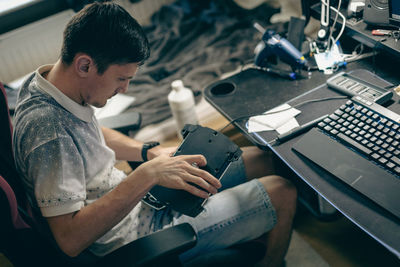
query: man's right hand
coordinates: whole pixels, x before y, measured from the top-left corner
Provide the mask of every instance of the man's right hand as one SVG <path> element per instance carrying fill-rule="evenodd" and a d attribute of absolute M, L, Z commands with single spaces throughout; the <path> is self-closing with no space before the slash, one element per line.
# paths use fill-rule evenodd
<path fill-rule="evenodd" d="M 161 186 L 174 189 L 181 189 L 199 197 L 208 198 L 209 194 L 207 192 L 213 194 L 217 193 L 217 189 L 221 187 L 221 184 L 218 179 L 206 171 L 196 167 L 196 165 L 200 167 L 207 164 L 205 157 L 201 155 L 183 155 L 172 157 L 165 155 L 161 155 L 139 166 L 135 171 L 136 172 L 145 179 L 155 179 L 156 183 Z M 193 183 L 204 189 L 204 191 L 193 185 Z"/>

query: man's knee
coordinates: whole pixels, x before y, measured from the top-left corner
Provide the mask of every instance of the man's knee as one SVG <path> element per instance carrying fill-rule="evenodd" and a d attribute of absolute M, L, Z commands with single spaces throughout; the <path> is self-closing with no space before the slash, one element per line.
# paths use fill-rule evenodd
<path fill-rule="evenodd" d="M 259 179 L 264 186 L 267 192 L 270 197 L 272 203 L 278 214 L 283 211 L 290 212 L 293 216 L 296 208 L 297 198 L 297 190 L 295 186 L 288 180 L 276 175 L 273 175 L 265 177 Z"/>

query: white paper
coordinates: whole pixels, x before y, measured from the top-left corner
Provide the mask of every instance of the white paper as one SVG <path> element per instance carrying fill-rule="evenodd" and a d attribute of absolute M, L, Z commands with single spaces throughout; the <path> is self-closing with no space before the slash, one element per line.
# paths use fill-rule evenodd
<path fill-rule="evenodd" d="M 288 132 L 293 129 L 300 126 L 299 125 L 299 124 L 295 118 L 293 118 L 291 119 L 283 125 L 276 129 L 276 131 L 279 133 L 277 134 L 282 134 Z"/>
<path fill-rule="evenodd" d="M 264 113 L 265 115 L 252 116 L 249 120 L 248 127 L 248 131 L 251 132 L 267 131 L 276 130 L 281 127 L 287 125 L 281 129 L 285 130 L 293 126 L 290 125 L 295 125 L 293 120 L 295 116 L 302 112 L 292 107 L 288 104 L 283 104 Z M 286 125 L 287 124 L 290 120 L 290 124 Z"/>
<path fill-rule="evenodd" d="M 135 98 L 135 97 L 130 96 L 122 94 L 118 94 L 108 100 L 105 106 L 101 108 L 96 108 L 94 107 L 96 119 L 100 119 L 120 114 L 121 113 L 126 109 L 134 102 Z"/>

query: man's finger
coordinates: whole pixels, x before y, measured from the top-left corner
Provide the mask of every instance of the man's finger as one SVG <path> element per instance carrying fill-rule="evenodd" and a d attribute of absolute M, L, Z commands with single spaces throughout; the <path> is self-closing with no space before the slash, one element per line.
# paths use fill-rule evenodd
<path fill-rule="evenodd" d="M 191 182 L 189 183 L 195 184 L 202 188 L 203 188 L 212 194 L 216 194 L 218 192 L 215 186 L 214 186 L 203 179 L 199 177 L 191 175 L 187 177 L 185 177 L 186 182 Z"/>
<path fill-rule="evenodd" d="M 187 183 L 184 189 L 184 190 L 196 196 L 206 199 L 209 197 L 209 194 L 206 192 L 192 185 L 188 184 Z"/>
<path fill-rule="evenodd" d="M 222 186 L 219 180 L 213 176 L 213 175 L 206 171 L 198 168 L 194 168 L 190 170 L 191 174 L 195 175 L 196 176 L 200 177 L 212 185 L 217 188 L 219 188 Z"/>

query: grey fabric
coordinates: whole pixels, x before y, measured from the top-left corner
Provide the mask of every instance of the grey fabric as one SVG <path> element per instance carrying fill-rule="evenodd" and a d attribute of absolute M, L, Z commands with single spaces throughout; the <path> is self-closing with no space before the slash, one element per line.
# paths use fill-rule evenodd
<path fill-rule="evenodd" d="M 266 25 L 271 15 L 277 11 L 264 4 L 253 10 L 245 10 L 228 0 L 209 0 L 199 1 L 181 0 L 171 5 L 162 7 L 152 18 L 152 25 L 145 28 L 151 47 L 151 55 L 148 61 L 143 65 L 135 78 L 131 83 L 128 94 L 136 97 L 136 100 L 128 110 L 142 112 L 142 126 L 161 121 L 171 116 L 167 100 L 167 96 L 170 91 L 170 85 L 173 80 L 182 79 L 185 85 L 194 91 L 196 102 L 200 99 L 202 88 L 214 81 L 222 74 L 234 70 L 245 62 L 253 60 L 255 47 L 261 38 L 261 34 L 252 25 L 256 21 L 262 25 Z"/>

